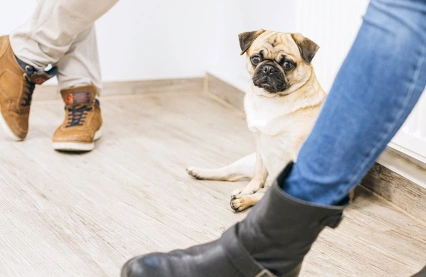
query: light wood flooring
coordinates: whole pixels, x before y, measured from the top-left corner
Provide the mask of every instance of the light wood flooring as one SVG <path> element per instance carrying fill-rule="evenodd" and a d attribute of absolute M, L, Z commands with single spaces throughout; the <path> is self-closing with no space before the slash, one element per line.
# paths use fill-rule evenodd
<path fill-rule="evenodd" d="M 82 154 L 67 154 L 55 152 L 51 147 L 51 136 L 63 117 L 62 103 L 58 100 L 33 102 L 29 137 L 23 142 L 12 142 L 0 130 L 0 277 L 43 276 L 118 276 L 122 264 L 134 255 L 186 247 L 215 239 L 228 227 L 245 217 L 247 213 L 233 213 L 229 206 L 230 194 L 234 188 L 245 186 L 247 180 L 233 183 L 193 180 L 184 170 L 189 165 L 212 167 L 223 165 L 253 151 L 253 142 L 241 113 L 213 99 L 193 93 L 159 93 L 153 94 L 101 98 L 101 103 L 104 119 L 104 135 L 93 152 Z M 355 203 L 346 211 L 346 218 L 337 230 L 325 230 L 306 258 L 301 276 L 327 276 L 408 277 L 426 264 L 426 225 L 360 187 Z"/>

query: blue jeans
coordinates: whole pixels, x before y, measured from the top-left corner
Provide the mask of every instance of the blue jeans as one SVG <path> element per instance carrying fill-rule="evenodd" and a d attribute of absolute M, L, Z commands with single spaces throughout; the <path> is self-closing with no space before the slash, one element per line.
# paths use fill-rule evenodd
<path fill-rule="evenodd" d="M 350 51 L 340 69 L 311 134 L 304 143 L 291 173 L 287 179 L 281 186 L 289 194 L 297 198 L 311 202 L 329 205 L 338 205 L 344 202 L 350 190 L 359 183 L 406 119 L 425 88 L 426 80 L 426 0 L 372 0 L 363 19 L 363 23 Z"/>

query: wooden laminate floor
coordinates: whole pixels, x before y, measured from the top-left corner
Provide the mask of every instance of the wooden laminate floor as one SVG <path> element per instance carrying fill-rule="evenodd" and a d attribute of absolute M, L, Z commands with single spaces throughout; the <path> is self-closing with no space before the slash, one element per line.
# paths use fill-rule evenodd
<path fill-rule="evenodd" d="M 230 194 L 233 189 L 244 186 L 247 181 L 232 183 L 194 180 L 186 174 L 185 167 L 189 165 L 212 167 L 223 165 L 253 151 L 253 142 L 240 113 L 212 99 L 189 93 L 160 93 L 155 95 L 110 97 L 103 97 L 104 135 L 93 152 L 84 154 L 62 154 L 51 149 L 51 136 L 63 117 L 62 104 L 58 101 L 34 102 L 32 109 L 29 137 L 23 142 L 11 142 L 2 131 L 0 137 L 0 276 L 10 277 L 15 276 L 118 276 L 120 268 L 125 261 L 134 255 L 185 247 L 215 239 L 228 227 L 245 217 L 246 213 L 234 214 L 229 207 Z M 356 202 L 347 210 L 346 218 L 336 231 L 325 230 L 306 259 L 301 276 L 359 276 L 408 277 L 426 264 L 426 226 L 365 190 L 359 188 Z"/>

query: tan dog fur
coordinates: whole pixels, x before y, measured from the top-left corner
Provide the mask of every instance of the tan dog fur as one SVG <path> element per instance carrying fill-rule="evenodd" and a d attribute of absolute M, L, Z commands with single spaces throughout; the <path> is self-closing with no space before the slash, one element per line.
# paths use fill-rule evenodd
<path fill-rule="evenodd" d="M 235 190 L 231 197 L 231 207 L 236 211 L 241 211 L 256 204 L 264 195 L 259 190 L 271 184 L 288 162 L 296 160 L 300 147 L 310 132 L 317 117 L 326 94 L 317 80 L 311 61 L 319 47 L 315 43 L 299 34 L 283 33 L 279 32 L 259 30 L 240 34 L 240 46 L 247 59 L 247 69 L 251 77 L 255 79 L 256 71 L 267 63 L 273 66 L 274 72 L 280 71 L 285 77 L 286 86 L 283 91 L 271 92 L 264 88 L 255 85 L 252 80 L 250 91 L 245 95 L 244 106 L 249 130 L 254 134 L 256 145 L 256 152 L 222 168 L 214 169 L 206 169 L 190 167 L 186 170 L 190 175 L 198 179 L 234 181 L 244 177 L 253 178 L 243 190 Z M 285 61 L 294 62 L 295 67 L 286 71 L 281 65 L 283 56 Z M 261 53 L 262 60 L 256 67 L 252 62 L 252 57 Z"/>

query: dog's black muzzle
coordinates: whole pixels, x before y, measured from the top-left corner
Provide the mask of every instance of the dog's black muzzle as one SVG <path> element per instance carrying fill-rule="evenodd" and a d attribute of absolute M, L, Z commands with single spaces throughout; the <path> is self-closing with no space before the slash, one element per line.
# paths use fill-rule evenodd
<path fill-rule="evenodd" d="M 275 93 L 280 92 L 285 90 L 287 85 L 285 79 L 284 75 L 280 69 L 272 62 L 267 62 L 258 67 L 255 72 L 253 78 L 253 82 L 255 86 L 262 88 L 271 93 Z"/>

